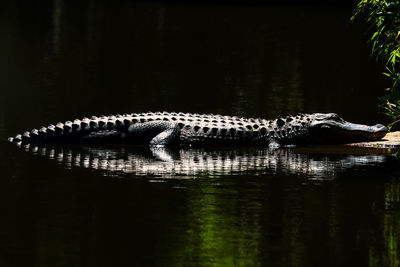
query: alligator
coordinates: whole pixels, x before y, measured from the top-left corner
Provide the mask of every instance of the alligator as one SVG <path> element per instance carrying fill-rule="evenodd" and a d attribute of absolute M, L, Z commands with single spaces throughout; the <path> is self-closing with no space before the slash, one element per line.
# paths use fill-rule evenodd
<path fill-rule="evenodd" d="M 380 124 L 371 126 L 347 122 L 334 113 L 299 114 L 294 116 L 279 117 L 273 120 L 237 117 L 208 114 L 198 114 L 167 112 L 149 112 L 147 113 L 136 113 L 120 115 L 104 116 L 79 119 L 36 129 L 9 138 L 9 142 L 24 144 L 39 144 L 68 143 L 89 144 L 93 143 L 102 144 L 114 143 L 119 144 L 147 144 L 158 147 L 177 145 L 202 146 L 234 146 L 243 145 L 266 146 L 277 148 L 281 146 L 312 144 L 339 144 L 379 140 L 387 134 L 387 128 Z"/>

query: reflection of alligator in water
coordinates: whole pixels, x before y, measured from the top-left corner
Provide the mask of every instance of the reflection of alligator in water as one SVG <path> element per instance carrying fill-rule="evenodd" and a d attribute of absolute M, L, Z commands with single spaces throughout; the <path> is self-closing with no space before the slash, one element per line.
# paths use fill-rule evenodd
<path fill-rule="evenodd" d="M 243 174 L 293 173 L 305 175 L 310 178 L 323 179 L 332 178 L 336 173 L 350 168 L 364 166 L 376 166 L 384 163 L 391 157 L 386 155 L 325 155 L 298 153 L 292 149 L 249 148 L 245 149 L 202 149 L 190 148 L 172 149 L 153 147 L 137 147 L 115 146 L 108 147 L 88 146 L 42 145 L 22 145 L 23 149 L 32 153 L 50 158 L 68 167 L 80 167 L 110 172 L 116 175 L 124 173 L 143 176 L 171 177 L 175 178 L 196 176 L 204 174 L 208 176 Z"/>
<path fill-rule="evenodd" d="M 234 117 L 217 115 L 204 115 L 196 114 L 159 112 L 157 113 L 145 113 L 124 115 L 95 117 L 61 123 L 37 129 L 9 138 L 9 142 L 21 143 L 25 144 L 30 143 L 112 143 L 149 144 L 153 146 L 163 146 L 177 144 L 200 145 L 257 145 L 275 147 L 282 145 L 313 144 L 328 144 L 345 143 L 378 140 L 385 136 L 388 128 L 379 124 L 372 126 L 351 123 L 344 120 L 335 114 L 331 113 L 327 114 L 318 113 L 312 114 L 301 114 L 273 120 Z"/>

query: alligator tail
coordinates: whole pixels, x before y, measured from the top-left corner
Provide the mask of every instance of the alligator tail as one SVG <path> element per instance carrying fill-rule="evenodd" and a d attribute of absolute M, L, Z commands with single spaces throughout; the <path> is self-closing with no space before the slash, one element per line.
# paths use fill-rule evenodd
<path fill-rule="evenodd" d="M 90 118 L 77 119 L 73 121 L 67 121 L 63 123 L 60 122 L 55 125 L 51 124 L 49 126 L 38 129 L 32 129 L 31 131 L 27 131 L 22 134 L 19 134 L 14 137 L 9 137 L 7 141 L 14 143 L 34 143 L 38 144 L 53 143 L 63 143 L 61 142 L 78 143 L 83 142 L 84 138 L 87 137 L 94 139 L 103 137 L 127 128 L 131 123 L 132 115 L 125 114 L 125 115 L 102 116 L 98 117 L 94 116 Z"/>

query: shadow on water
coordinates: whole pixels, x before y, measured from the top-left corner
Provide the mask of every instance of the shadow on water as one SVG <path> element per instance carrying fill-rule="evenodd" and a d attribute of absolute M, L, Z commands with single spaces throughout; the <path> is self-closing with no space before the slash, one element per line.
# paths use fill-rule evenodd
<path fill-rule="evenodd" d="M 348 147 L 344 146 L 333 146 L 301 148 L 283 148 L 279 149 L 259 148 L 166 148 L 126 146 L 42 145 L 28 144 L 19 146 L 25 151 L 51 159 L 67 168 L 78 167 L 102 171 L 108 175 L 115 176 L 124 176 L 128 175 L 161 178 L 176 178 L 216 177 L 226 175 L 276 175 L 293 174 L 315 180 L 331 180 L 338 173 L 369 166 L 374 167 L 383 166 L 389 162 L 396 162 L 395 158 L 387 154 L 387 150 Z"/>

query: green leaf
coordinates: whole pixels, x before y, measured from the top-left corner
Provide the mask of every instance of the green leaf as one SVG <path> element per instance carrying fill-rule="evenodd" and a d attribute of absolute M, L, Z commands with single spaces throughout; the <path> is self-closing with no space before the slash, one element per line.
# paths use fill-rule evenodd
<path fill-rule="evenodd" d="M 389 73 L 384 73 L 386 72 L 382 73 L 384 75 L 388 77 L 391 77 L 391 74 Z"/>

